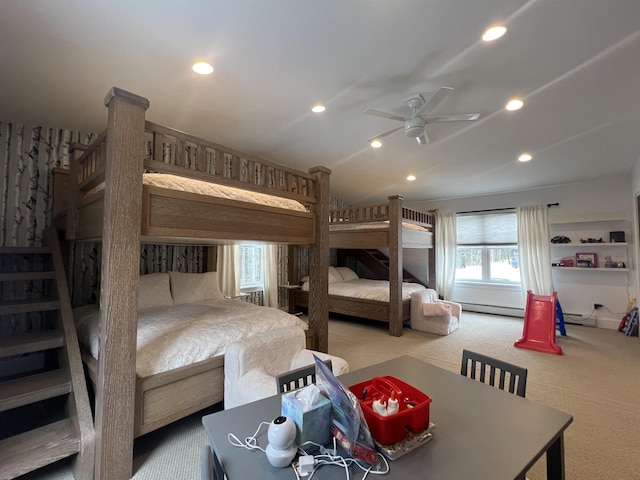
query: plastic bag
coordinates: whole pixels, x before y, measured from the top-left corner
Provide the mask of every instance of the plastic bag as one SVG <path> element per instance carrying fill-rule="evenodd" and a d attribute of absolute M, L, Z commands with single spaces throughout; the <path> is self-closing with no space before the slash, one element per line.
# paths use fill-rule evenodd
<path fill-rule="evenodd" d="M 372 465 L 377 464 L 377 455 L 373 439 L 357 398 L 349 389 L 344 387 L 331 370 L 321 359 L 314 355 L 316 366 L 316 384 L 320 390 L 332 403 L 331 433 L 338 440 L 340 444 L 352 457 L 366 462 Z"/>

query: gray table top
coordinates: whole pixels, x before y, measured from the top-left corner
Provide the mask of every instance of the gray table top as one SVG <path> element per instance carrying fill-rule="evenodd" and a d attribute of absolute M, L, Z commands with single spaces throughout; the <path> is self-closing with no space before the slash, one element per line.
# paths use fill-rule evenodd
<path fill-rule="evenodd" d="M 422 475 L 432 480 L 443 479 L 458 480 L 468 478 L 479 480 L 511 479 L 523 474 L 537 461 L 572 422 L 571 415 L 483 384 L 409 356 L 404 356 L 345 374 L 339 378 L 343 385 L 348 386 L 379 376 L 391 375 L 417 388 L 431 397 L 430 419 L 436 426 L 431 441 L 400 458 L 390 463 L 390 472 L 384 478 L 401 479 L 416 478 Z M 205 416 L 202 420 L 215 453 L 223 466 L 230 480 L 239 480 L 252 478 L 271 479 L 296 479 L 292 468 L 275 468 L 269 464 L 264 453 L 257 451 L 250 451 L 231 445 L 227 437 L 230 432 L 241 438 L 253 435 L 261 421 L 270 422 L 280 414 L 280 395 Z M 327 466 L 319 469 L 313 477 L 319 479 L 345 479 L 345 471 L 337 467 Z M 258 438 L 258 444 L 265 448 L 268 442 L 264 426 Z M 354 478 L 361 478 L 360 470 L 353 468 Z"/>

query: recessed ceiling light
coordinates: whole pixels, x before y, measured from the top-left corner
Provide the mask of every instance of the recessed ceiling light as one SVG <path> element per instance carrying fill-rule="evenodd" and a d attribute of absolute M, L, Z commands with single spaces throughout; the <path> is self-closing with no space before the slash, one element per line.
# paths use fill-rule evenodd
<path fill-rule="evenodd" d="M 409 174 L 406 179 L 411 182 L 416 180 L 416 176 L 412 174 Z"/>
<path fill-rule="evenodd" d="M 527 162 L 531 160 L 533 158 L 531 154 L 527 153 L 523 153 L 518 157 L 518 161 L 523 162 Z"/>
<path fill-rule="evenodd" d="M 511 98 L 505 106 L 506 110 L 513 111 L 518 110 L 522 107 L 524 103 L 523 102 L 520 98 Z"/>
<path fill-rule="evenodd" d="M 379 148 L 382 146 L 382 142 L 380 140 L 376 139 L 375 139 L 370 142 L 371 147 L 375 148 Z"/>
<path fill-rule="evenodd" d="M 497 39 L 501 37 L 506 33 L 507 29 L 505 26 L 499 25 L 494 25 L 485 31 L 482 36 L 482 40 L 489 42 Z"/>
<path fill-rule="evenodd" d="M 326 111 L 326 106 L 325 106 L 321 104 L 316 104 L 311 108 L 312 112 L 317 113 L 321 113 L 325 111 Z"/>
<path fill-rule="evenodd" d="M 192 67 L 193 71 L 199 74 L 205 75 L 210 74 L 214 71 L 214 69 L 212 65 L 206 62 L 202 61 L 195 63 Z"/>

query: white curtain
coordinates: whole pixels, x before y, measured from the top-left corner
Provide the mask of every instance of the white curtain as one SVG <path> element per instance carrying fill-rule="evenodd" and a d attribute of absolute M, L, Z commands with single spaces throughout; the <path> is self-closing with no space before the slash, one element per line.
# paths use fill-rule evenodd
<path fill-rule="evenodd" d="M 534 206 L 517 207 L 518 243 L 519 261 L 522 291 L 525 302 L 527 290 L 531 290 L 534 294 L 543 295 L 551 295 L 553 291 L 550 244 L 549 208 L 545 205 L 538 205 Z"/>
<path fill-rule="evenodd" d="M 438 213 L 436 223 L 436 263 L 437 293 L 445 300 L 451 300 L 453 292 L 455 281 L 456 249 L 457 242 L 456 221 L 456 215 L 454 212 Z"/>
<path fill-rule="evenodd" d="M 264 245 L 263 249 L 264 255 L 264 306 L 279 308 L 278 299 L 278 245 Z"/>
<path fill-rule="evenodd" d="M 217 247 L 217 265 L 218 279 L 221 292 L 225 295 L 231 297 L 238 296 L 240 289 L 240 275 L 241 255 L 240 246 L 234 245 L 226 245 Z"/>

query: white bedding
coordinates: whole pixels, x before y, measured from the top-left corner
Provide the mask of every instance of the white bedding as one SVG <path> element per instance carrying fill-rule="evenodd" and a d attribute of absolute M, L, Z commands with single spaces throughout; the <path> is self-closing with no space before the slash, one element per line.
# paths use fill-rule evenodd
<path fill-rule="evenodd" d="M 383 301 L 389 302 L 389 292 L 390 286 L 388 281 L 384 280 L 375 280 L 360 278 L 342 282 L 333 282 L 329 283 L 329 294 L 334 295 Z M 402 287 L 402 299 L 406 300 L 410 299 L 411 293 L 426 289 L 422 284 L 403 282 Z M 302 290 L 309 291 L 309 281 L 303 283 Z"/>
<path fill-rule="evenodd" d="M 143 176 L 143 184 L 215 197 L 248 202 L 263 205 L 298 211 L 307 211 L 306 207 L 299 202 L 289 199 L 241 189 L 224 185 L 212 183 L 190 178 L 168 174 L 152 173 L 145 173 Z M 104 184 L 101 184 L 87 193 L 89 195 L 104 188 Z"/>
<path fill-rule="evenodd" d="M 136 371 L 138 377 L 144 377 L 224 354 L 226 346 L 239 339 L 282 327 L 291 326 L 306 329 L 307 325 L 297 317 L 275 308 L 263 307 L 235 300 L 224 299 L 188 304 L 183 304 L 170 307 L 151 308 L 139 311 L 138 322 Z M 74 309 L 74 314 L 78 336 L 80 343 L 89 349 L 94 358 L 98 358 L 99 346 L 98 319 L 98 307 L 93 304 Z"/>
<path fill-rule="evenodd" d="M 382 221 L 378 222 L 344 222 L 330 223 L 330 231 L 356 230 L 360 230 L 382 228 L 388 228 L 389 225 L 389 221 Z M 402 227 L 406 229 L 429 232 L 431 231 L 426 227 L 409 222 L 402 222 Z"/>

